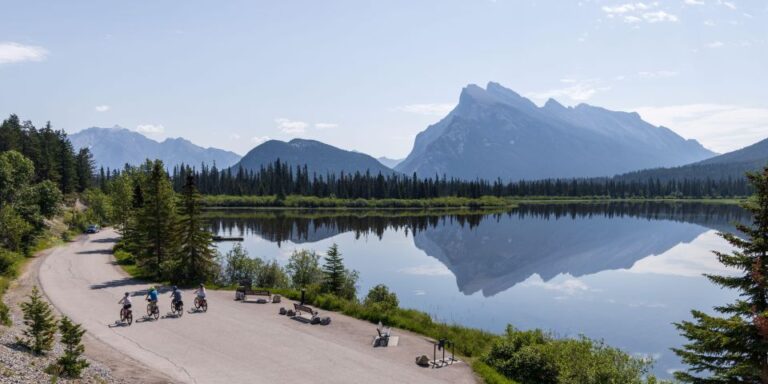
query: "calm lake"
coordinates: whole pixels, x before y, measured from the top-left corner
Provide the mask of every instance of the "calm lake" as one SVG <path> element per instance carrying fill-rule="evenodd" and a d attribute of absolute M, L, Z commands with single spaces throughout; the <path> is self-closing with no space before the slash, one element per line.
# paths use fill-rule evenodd
<path fill-rule="evenodd" d="M 671 323 L 689 318 L 692 307 L 710 312 L 712 307 L 735 299 L 735 292 L 719 289 L 701 275 L 705 273 L 728 273 L 717 261 L 711 250 L 729 251 L 729 245 L 715 234 L 719 231 L 734 231 L 733 221 L 748 222 L 750 217 L 738 206 L 706 204 L 608 203 L 588 204 L 528 205 L 506 212 L 423 215 L 419 212 L 393 212 L 221 211 L 210 223 L 217 234 L 245 236 L 243 244 L 253 258 L 276 259 L 284 265 L 294 249 L 311 249 L 323 253 L 333 242 L 338 244 L 348 267 L 360 271 L 359 294 L 364 295 L 372 285 L 384 283 L 396 292 L 402 306 L 422 310 L 441 320 L 502 333 L 508 323 L 522 329 L 542 328 L 563 337 L 585 334 L 634 354 L 655 358 L 654 372 L 665 377 L 683 366 L 669 348 L 684 342 Z M 219 250 L 224 253 L 234 244 L 218 243 Z"/>

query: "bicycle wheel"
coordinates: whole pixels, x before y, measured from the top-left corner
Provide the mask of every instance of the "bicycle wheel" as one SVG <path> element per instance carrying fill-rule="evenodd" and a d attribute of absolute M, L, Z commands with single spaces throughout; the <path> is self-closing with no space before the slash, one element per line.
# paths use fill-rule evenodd
<path fill-rule="evenodd" d="M 201 304 L 201 308 L 203 312 L 207 312 L 208 307 L 207 302 L 208 301 L 204 299 Z"/>
<path fill-rule="evenodd" d="M 178 311 L 178 315 L 179 317 L 183 316 L 183 304 L 179 304 L 177 309 Z"/>
<path fill-rule="evenodd" d="M 194 301 L 194 305 L 196 310 L 199 310 L 201 307 L 200 298 L 198 297 L 196 297 Z"/>
<path fill-rule="evenodd" d="M 153 315 L 153 308 L 152 303 L 148 303 L 150 304 L 147 304 L 147 316 L 149 317 Z"/>
<path fill-rule="evenodd" d="M 159 309 L 156 305 L 153 309 L 153 315 L 155 319 L 155 320 L 159 319 Z"/>
<path fill-rule="evenodd" d="M 133 320 L 132 314 L 133 313 L 129 312 L 126 317 L 126 321 L 129 327 L 131 325 Z"/>

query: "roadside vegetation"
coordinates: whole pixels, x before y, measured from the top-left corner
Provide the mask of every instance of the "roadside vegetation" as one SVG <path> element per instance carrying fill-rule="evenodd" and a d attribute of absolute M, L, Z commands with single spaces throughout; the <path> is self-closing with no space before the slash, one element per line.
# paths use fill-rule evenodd
<path fill-rule="evenodd" d="M 66 211 L 63 205 L 65 198 L 88 188 L 92 179 L 91 156 L 88 150 L 75 152 L 63 131 L 53 130 L 49 124 L 39 130 L 29 122 L 21 122 L 14 114 L 0 124 L 0 299 L 14 278 L 15 279 L 24 263 L 37 252 L 56 244 L 62 236 L 67 237 L 67 229 L 58 228 L 56 218 Z M 8 308 L 0 300 L 0 322 L 9 325 Z"/>

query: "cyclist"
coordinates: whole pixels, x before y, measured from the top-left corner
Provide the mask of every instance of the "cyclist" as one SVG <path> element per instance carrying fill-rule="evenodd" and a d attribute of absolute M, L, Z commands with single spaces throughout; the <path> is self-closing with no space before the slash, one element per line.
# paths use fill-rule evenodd
<path fill-rule="evenodd" d="M 180 290 L 178 290 L 177 286 L 173 286 L 171 294 L 172 300 L 172 305 L 175 309 L 177 304 L 182 302 L 182 294 Z"/>
<path fill-rule="evenodd" d="M 123 304 L 123 306 L 122 313 L 126 313 L 126 311 L 130 310 L 132 306 L 132 303 L 129 292 L 125 292 L 124 297 L 117 303 L 119 304 Z"/>
<path fill-rule="evenodd" d="M 158 293 L 155 287 L 153 285 L 148 291 L 147 295 L 145 298 L 156 307 L 157 306 L 158 298 Z"/>
<path fill-rule="evenodd" d="M 205 285 L 201 283 L 199 286 L 199 288 L 194 292 L 199 300 L 205 300 L 206 296 L 206 291 L 204 286 Z"/>

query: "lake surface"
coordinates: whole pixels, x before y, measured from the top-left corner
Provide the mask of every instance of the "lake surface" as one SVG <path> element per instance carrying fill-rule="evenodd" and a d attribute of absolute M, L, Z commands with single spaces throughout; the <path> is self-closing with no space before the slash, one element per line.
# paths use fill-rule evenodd
<path fill-rule="evenodd" d="M 502 333 L 508 323 L 520 329 L 542 328 L 563 337 L 585 334 L 634 354 L 655 358 L 654 372 L 665 377 L 684 366 L 669 348 L 683 343 L 672 323 L 690 318 L 690 308 L 711 312 L 711 307 L 733 300 L 736 293 L 713 286 L 701 273 L 729 273 L 717 261 L 711 250 L 729 251 L 729 245 L 715 234 L 719 231 L 735 231 L 732 222 L 749 222 L 749 216 L 738 206 L 705 204 L 607 203 L 589 204 L 531 205 L 500 213 L 447 214 L 426 216 L 412 212 L 367 212 L 225 211 L 210 223 L 217 234 L 245 236 L 243 244 L 251 256 L 286 264 L 289 255 L 296 249 L 311 249 L 323 254 L 332 243 L 337 243 L 349 268 L 360 271 L 359 295 L 383 282 L 397 293 L 402 306 L 426 311 L 437 319 Z M 223 254 L 234 245 L 219 242 L 219 249 Z"/>

